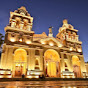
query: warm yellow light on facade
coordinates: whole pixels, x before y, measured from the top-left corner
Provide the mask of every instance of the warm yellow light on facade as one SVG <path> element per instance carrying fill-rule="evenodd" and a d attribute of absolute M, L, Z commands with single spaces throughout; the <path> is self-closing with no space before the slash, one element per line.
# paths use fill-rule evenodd
<path fill-rule="evenodd" d="M 72 78 L 75 78 L 75 76 L 72 76 Z"/>
<path fill-rule="evenodd" d="M 22 66 L 20 64 L 16 64 L 16 66 Z M 23 64 L 22 63 L 22 65 L 23 65 Z"/>
<path fill-rule="evenodd" d="M 25 42 L 28 44 L 31 44 L 31 41 L 30 40 Z"/>
<path fill-rule="evenodd" d="M 36 58 L 37 60 L 39 59 L 37 58 Z"/>
<path fill-rule="evenodd" d="M 65 75 L 69 75 L 71 74 L 67 74 Z"/>
<path fill-rule="evenodd" d="M 35 76 L 35 78 L 39 78 L 39 76 Z"/>
<path fill-rule="evenodd" d="M 11 74 L 11 72 L 9 71 L 6 73 Z"/>
<path fill-rule="evenodd" d="M 78 48 L 78 52 L 81 52 L 83 50 L 79 49 Z"/>
<path fill-rule="evenodd" d="M 3 75 L 0 75 L 0 78 L 3 78 Z"/>
<path fill-rule="evenodd" d="M 54 46 L 54 43 L 52 42 L 49 43 L 50 46 Z"/>
<path fill-rule="evenodd" d="M 27 76 L 27 78 L 39 78 L 39 76 Z"/>
<path fill-rule="evenodd" d="M 65 78 L 63 75 L 62 78 Z"/>
<path fill-rule="evenodd" d="M 11 43 L 12 42 L 15 42 L 15 39 L 14 38 L 10 38 Z"/>
<path fill-rule="evenodd" d="M 62 47 L 61 43 L 60 45 L 59 43 L 58 47 Z"/>
<path fill-rule="evenodd" d="M 70 76 L 67 76 L 67 78 L 70 78 Z"/>
<path fill-rule="evenodd" d="M 32 76 L 28 76 L 28 78 L 32 78 Z"/>
<path fill-rule="evenodd" d="M 11 78 L 13 76 L 7 76 L 7 78 Z"/>
<path fill-rule="evenodd" d="M 22 39 L 19 39 L 20 42 L 22 42 Z"/>
<path fill-rule="evenodd" d="M 74 50 L 72 49 L 74 48 L 70 47 L 70 51 Z"/>
<path fill-rule="evenodd" d="M 68 88 L 73 88 L 69 86 Z"/>
<path fill-rule="evenodd" d="M 43 44 L 45 44 L 45 42 L 43 41 L 40 42 Z"/>
<path fill-rule="evenodd" d="M 20 64 L 17 65 L 20 66 Z"/>
<path fill-rule="evenodd" d="M 0 71 L 1 75 L 2 74 L 6 73 L 4 71 Z"/>
<path fill-rule="evenodd" d="M 39 72 L 37 72 L 33 74 L 37 75 L 41 75 L 40 74 Z"/>
<path fill-rule="evenodd" d="M 72 88 L 76 88 L 78 87 L 74 87 Z"/>
<path fill-rule="evenodd" d="M 46 65 L 48 66 L 48 62 Z"/>

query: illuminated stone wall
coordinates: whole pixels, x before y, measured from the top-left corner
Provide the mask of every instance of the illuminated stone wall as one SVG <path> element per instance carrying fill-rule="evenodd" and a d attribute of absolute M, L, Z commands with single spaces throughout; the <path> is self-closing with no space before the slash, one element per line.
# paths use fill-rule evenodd
<path fill-rule="evenodd" d="M 3 48 L 1 58 L 1 68 L 4 69 L 9 69 L 12 73 L 12 77 L 16 77 L 14 76 L 19 74 L 18 72 L 16 75 L 16 66 L 21 67 L 22 63 L 26 62 L 25 63 L 20 70 L 22 69 L 22 71 L 20 76 L 23 74 L 25 74 L 27 78 L 32 78 L 32 76 L 36 78 L 38 78 L 39 75 L 42 75 L 52 77 L 71 78 L 79 77 L 78 74 L 80 74 L 80 77 L 83 77 L 82 73 L 83 74 L 88 74 L 87 68 L 87 64 L 85 68 L 85 64 L 82 51 L 82 45 L 81 47 L 82 42 L 80 40 L 79 42 L 79 37 L 77 33 L 79 31 L 75 29 L 74 28 L 70 23 L 69 25 L 67 19 L 63 20 L 63 24 L 62 27 L 59 28 L 59 32 L 56 36 L 56 37 L 57 38 L 53 37 L 53 33 L 52 28 L 54 27 L 49 27 L 49 32 L 48 36 L 44 31 L 42 34 L 36 34 L 34 33 L 36 32 L 32 31 L 33 19 L 27 11 L 25 7 L 21 7 L 13 12 L 10 12 L 10 18 L 9 25 L 5 27 L 5 41 L 3 45 Z M 77 61 L 76 62 L 75 64 L 74 61 L 72 59 L 74 56 L 79 58 L 77 59 L 75 58 L 73 59 Z M 22 52 L 23 51 L 25 51 L 26 55 L 24 56 Z M 25 60 L 21 61 L 22 57 L 23 59 L 25 56 Z M 16 53 L 15 53 L 18 49 L 20 51 Z M 49 51 L 46 55 L 46 53 L 49 49 Z M 81 72 L 77 72 L 77 68 L 79 71 Z M 76 64 L 76 63 L 80 63 L 78 64 Z M 52 71 L 49 71 L 50 70 Z"/>

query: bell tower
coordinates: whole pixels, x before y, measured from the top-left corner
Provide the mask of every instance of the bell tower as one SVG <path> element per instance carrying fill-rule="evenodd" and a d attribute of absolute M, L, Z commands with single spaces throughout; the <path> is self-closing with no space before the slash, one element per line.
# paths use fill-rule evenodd
<path fill-rule="evenodd" d="M 79 40 L 79 35 L 77 34 L 78 30 L 74 29 L 74 27 L 70 24 L 67 23 L 69 22 L 65 19 L 64 18 L 62 27 L 59 28 L 59 33 L 55 36 L 59 39 L 60 39 L 63 44 L 71 50 L 69 51 L 73 51 L 76 52 L 74 51 L 81 53 L 82 53 L 82 47 L 81 46 L 82 42 L 80 41 Z"/>
<path fill-rule="evenodd" d="M 31 46 L 32 40 L 33 42 L 33 37 L 34 31 L 32 31 L 33 19 L 28 12 L 25 7 L 22 6 L 21 8 L 17 8 L 19 9 L 14 11 L 15 12 L 10 12 L 10 18 L 9 23 L 5 28 L 5 40 L 3 45 L 3 49 L 1 57 L 1 68 L 4 69 L 11 69 L 11 70 L 13 73 L 14 74 L 16 68 L 14 67 L 17 66 L 22 66 L 24 67 L 19 70 L 23 72 L 19 74 L 21 75 L 24 74 L 25 74 L 26 70 L 24 69 L 27 69 L 27 63 L 28 63 L 27 59 L 28 61 L 27 56 L 28 52 L 27 51 L 28 47 Z M 25 56 L 22 56 L 22 53 L 25 53 Z M 19 54 L 17 53 L 18 51 L 19 53 Z M 17 59 L 18 57 L 18 61 Z M 25 61 L 24 59 L 25 57 Z M 19 56 L 16 56 L 17 55 Z"/>
<path fill-rule="evenodd" d="M 5 38 L 5 42 L 6 44 L 10 43 L 11 45 L 11 43 L 16 44 L 21 43 L 19 42 L 24 43 L 28 43 L 32 41 L 32 37 L 34 33 L 34 31 L 32 31 L 33 20 L 33 16 L 32 18 L 28 12 L 27 12 L 26 8 L 22 6 L 22 7 L 17 10 L 13 11 L 15 12 L 10 12 L 10 18 L 9 25 L 5 27 L 5 33 L 6 31 Z M 24 36 L 28 37 L 26 38 L 28 39 L 24 39 Z"/>
<path fill-rule="evenodd" d="M 79 39 L 78 30 L 74 29 L 74 28 L 70 23 L 69 25 L 67 19 L 65 19 L 64 18 L 62 27 L 59 28 L 59 33 L 55 36 L 63 43 L 64 47 L 68 49 L 67 51 L 63 53 L 64 58 L 65 58 L 64 61 L 66 62 L 66 59 L 67 59 L 68 60 L 72 62 L 72 56 L 76 55 L 81 59 L 79 60 L 80 64 L 81 72 L 86 72 L 84 59 L 83 54 L 82 47 L 82 43 Z M 71 57 L 71 59 L 70 59 L 67 57 Z M 69 62 L 68 66 L 70 64 Z M 74 67 L 70 68 L 72 69 Z M 73 70 L 69 70 L 71 71 Z"/>

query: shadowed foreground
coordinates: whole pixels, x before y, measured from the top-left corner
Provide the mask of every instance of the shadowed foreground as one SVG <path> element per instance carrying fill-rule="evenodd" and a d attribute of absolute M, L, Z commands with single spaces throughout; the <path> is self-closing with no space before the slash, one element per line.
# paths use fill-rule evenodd
<path fill-rule="evenodd" d="M 14 81 L 12 82 L 0 82 L 0 88 L 88 88 L 88 81 Z"/>

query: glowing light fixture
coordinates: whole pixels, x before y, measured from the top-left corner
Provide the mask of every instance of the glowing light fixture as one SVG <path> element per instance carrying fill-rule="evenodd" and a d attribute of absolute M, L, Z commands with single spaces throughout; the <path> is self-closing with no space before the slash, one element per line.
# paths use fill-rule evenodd
<path fill-rule="evenodd" d="M 69 86 L 68 88 L 73 88 Z"/>
<path fill-rule="evenodd" d="M 50 46 L 54 46 L 54 43 L 52 42 L 49 43 Z"/>
<path fill-rule="evenodd" d="M 14 38 L 10 38 L 11 43 L 12 42 L 15 42 L 15 39 Z"/>
<path fill-rule="evenodd" d="M 0 71 L 1 75 L 2 74 L 6 73 L 4 71 Z"/>
<path fill-rule="evenodd" d="M 43 41 L 40 42 L 43 44 L 45 44 L 45 42 Z"/>
<path fill-rule="evenodd" d="M 74 50 L 72 49 L 74 48 L 70 47 L 70 51 Z"/>
<path fill-rule="evenodd" d="M 32 76 L 28 76 L 28 78 L 32 78 Z"/>
<path fill-rule="evenodd" d="M 62 78 L 65 78 L 63 75 Z"/>
<path fill-rule="evenodd" d="M 70 78 L 70 76 L 67 76 L 67 78 Z"/>
<path fill-rule="evenodd" d="M 31 41 L 30 40 L 25 42 L 28 44 L 31 44 Z"/>
<path fill-rule="evenodd" d="M 9 78 L 11 78 L 11 76 L 6 76 Z"/>
<path fill-rule="evenodd" d="M 74 87 L 72 88 L 76 88 L 78 87 Z"/>
<path fill-rule="evenodd" d="M 15 65 L 18 66 L 18 64 Z"/>
<path fill-rule="evenodd" d="M 45 64 L 48 66 L 48 63 Z"/>
<path fill-rule="evenodd" d="M 35 76 L 35 78 L 39 78 L 39 76 Z"/>
<path fill-rule="evenodd" d="M 20 42 L 22 42 L 22 39 L 19 39 Z"/>
<path fill-rule="evenodd" d="M 20 64 L 17 65 L 20 66 Z"/>
<path fill-rule="evenodd" d="M 78 49 L 78 52 L 81 52 L 81 49 Z"/>

